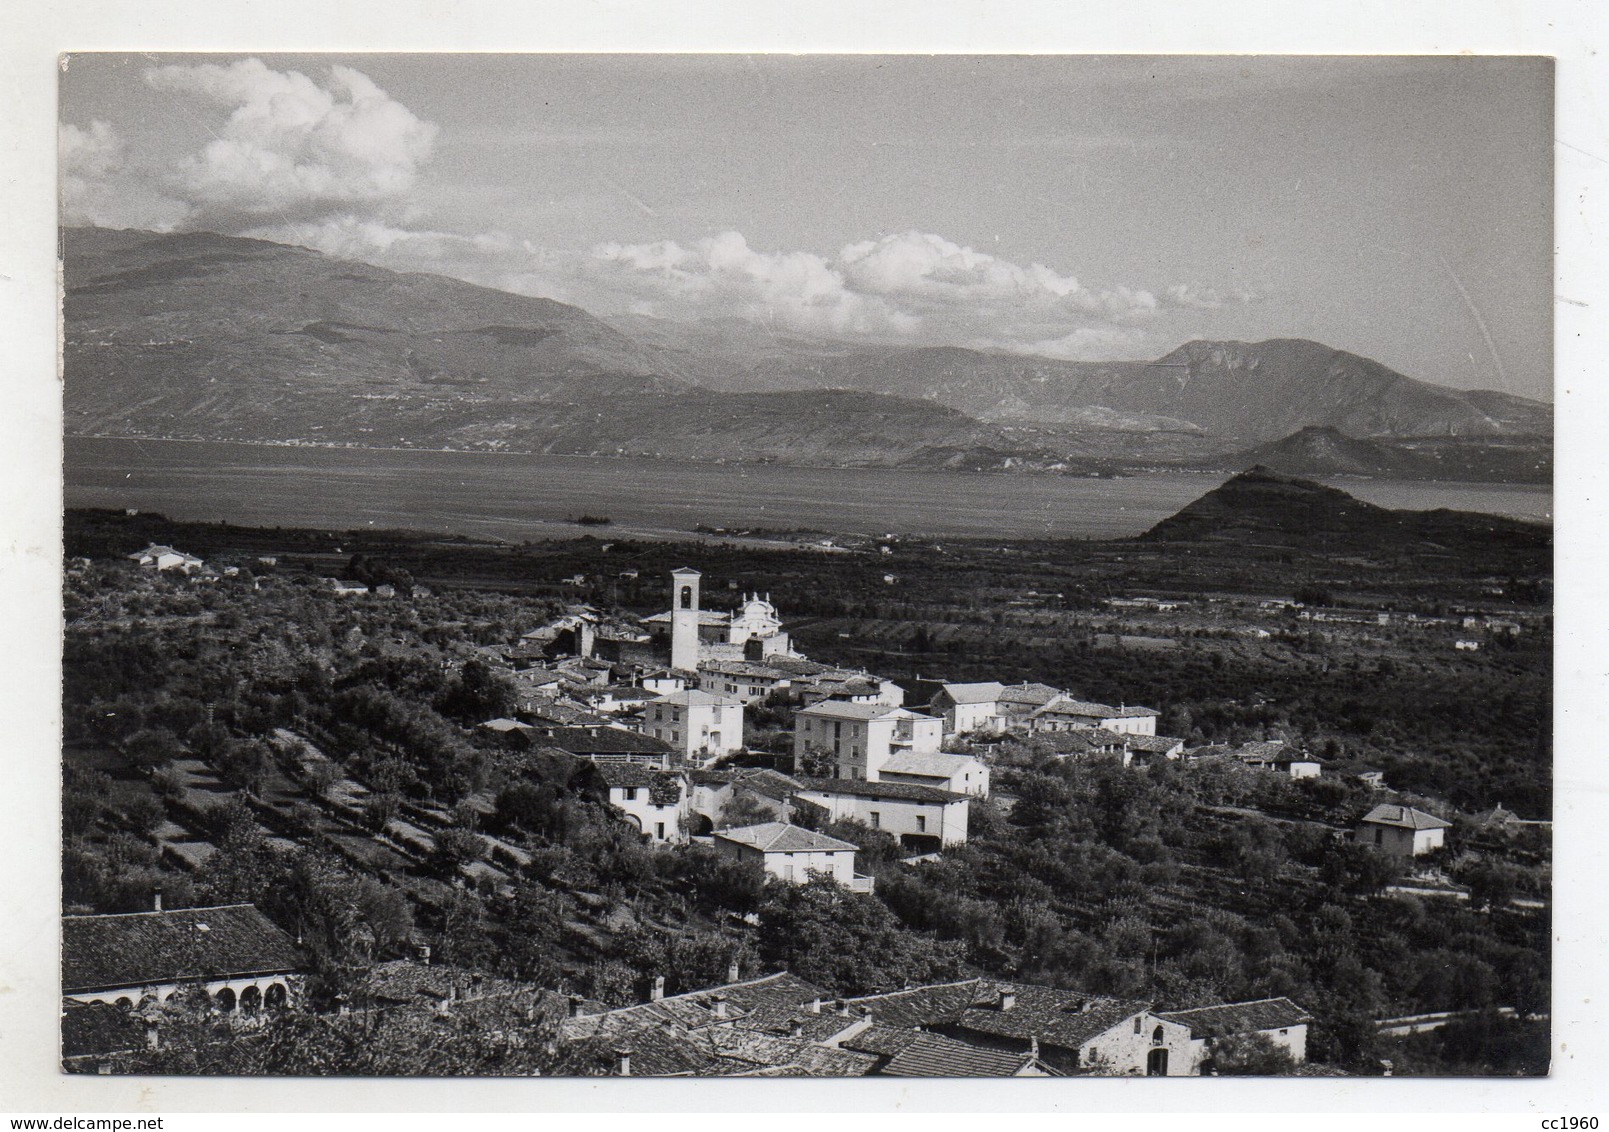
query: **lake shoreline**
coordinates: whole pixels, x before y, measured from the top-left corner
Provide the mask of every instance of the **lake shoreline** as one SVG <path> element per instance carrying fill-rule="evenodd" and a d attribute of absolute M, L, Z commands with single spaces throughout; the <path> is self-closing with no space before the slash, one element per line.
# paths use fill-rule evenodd
<path fill-rule="evenodd" d="M 760 532 L 764 541 L 796 546 L 831 536 L 1016 539 L 1110 539 L 1136 536 L 1231 477 L 1228 472 L 1162 472 L 1117 478 L 1014 476 L 1006 493 L 1000 476 L 946 470 L 809 468 L 789 465 L 723 465 L 632 457 L 588 457 L 66 436 L 64 440 L 65 504 L 70 507 L 137 508 L 187 520 L 326 529 L 413 529 L 518 542 L 589 534 L 597 538 L 709 539 L 711 529 Z M 1375 505 L 1412 510 L 1449 508 L 1551 523 L 1552 489 L 1324 477 L 1325 481 Z M 609 516 L 609 525 L 576 524 L 581 516 Z M 774 537 L 793 533 L 817 535 L 813 540 Z"/>

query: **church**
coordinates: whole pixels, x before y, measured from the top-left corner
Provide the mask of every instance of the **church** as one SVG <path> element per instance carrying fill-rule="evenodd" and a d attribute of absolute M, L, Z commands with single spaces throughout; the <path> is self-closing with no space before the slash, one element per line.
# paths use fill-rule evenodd
<path fill-rule="evenodd" d="M 732 613 L 703 610 L 700 604 L 700 572 L 689 568 L 672 570 L 672 609 L 646 618 L 642 623 L 662 649 L 668 646 L 669 664 L 675 670 L 692 674 L 703 661 L 762 661 L 771 657 L 797 657 L 772 602 L 757 593 L 745 595 L 738 609 Z"/>

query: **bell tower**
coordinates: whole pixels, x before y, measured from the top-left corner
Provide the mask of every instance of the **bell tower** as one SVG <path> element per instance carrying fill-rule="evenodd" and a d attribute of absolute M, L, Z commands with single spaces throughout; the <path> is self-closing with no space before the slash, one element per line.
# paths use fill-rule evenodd
<path fill-rule="evenodd" d="M 699 572 L 689 568 L 679 568 L 672 571 L 672 620 L 670 665 L 672 669 L 690 672 L 696 671 L 699 657 Z"/>

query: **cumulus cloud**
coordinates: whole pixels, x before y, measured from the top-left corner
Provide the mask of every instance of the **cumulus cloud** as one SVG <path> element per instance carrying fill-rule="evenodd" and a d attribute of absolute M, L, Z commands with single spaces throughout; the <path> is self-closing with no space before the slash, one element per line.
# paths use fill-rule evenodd
<path fill-rule="evenodd" d="M 1211 288 L 1197 288 L 1185 283 L 1167 287 L 1164 291 L 1164 305 L 1180 308 L 1203 310 L 1217 310 L 1254 301 L 1256 297 L 1249 292 L 1243 291 L 1226 292 Z"/>
<path fill-rule="evenodd" d="M 151 68 L 144 77 L 154 89 L 190 97 L 228 111 L 204 149 L 181 160 L 164 187 L 188 207 L 184 225 L 231 232 L 272 220 L 291 225 L 345 214 L 374 215 L 404 200 L 430 154 L 437 132 L 354 68 L 335 66 L 323 86 L 298 71 L 275 71 L 256 58 L 226 64 L 187 64 Z"/>
<path fill-rule="evenodd" d="M 910 231 L 848 244 L 831 257 L 809 252 L 768 252 L 751 248 L 741 233 L 729 232 L 686 246 L 673 241 L 628 245 L 610 243 L 597 246 L 584 276 L 592 290 L 630 297 L 625 309 L 675 318 L 714 313 L 763 316 L 770 322 L 801 331 L 1012 349 L 1029 349 L 1057 357 L 1090 356 L 1104 348 L 1132 347 L 1142 336 L 1124 328 L 1146 323 L 1162 305 L 1149 290 L 1126 286 L 1090 287 L 1074 276 L 1040 263 L 1020 264 L 958 244 L 936 234 Z"/>

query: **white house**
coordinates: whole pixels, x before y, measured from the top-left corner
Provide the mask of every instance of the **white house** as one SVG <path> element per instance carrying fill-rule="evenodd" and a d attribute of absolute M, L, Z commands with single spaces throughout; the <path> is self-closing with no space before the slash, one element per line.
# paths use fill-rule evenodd
<path fill-rule="evenodd" d="M 653 844 L 679 843 L 686 839 L 682 823 L 688 796 L 686 782 L 680 775 L 658 771 L 634 763 L 600 763 L 597 768 L 608 789 L 608 801 Z"/>
<path fill-rule="evenodd" d="M 930 712 L 944 720 L 946 734 L 963 734 L 976 731 L 999 731 L 1002 723 L 999 713 L 999 699 L 1005 687 L 999 681 L 945 684 L 931 702 Z"/>
<path fill-rule="evenodd" d="M 791 674 L 779 668 L 751 661 L 708 660 L 700 662 L 698 669 L 699 688 L 715 693 L 738 697 L 747 705 L 763 700 L 775 690 L 788 687 Z"/>
<path fill-rule="evenodd" d="M 159 572 L 174 571 L 190 574 L 204 567 L 203 560 L 165 545 L 153 544 L 126 557 L 143 567 L 155 570 Z"/>
<path fill-rule="evenodd" d="M 674 747 L 685 764 L 708 766 L 721 756 L 741 750 L 743 746 L 743 702 L 737 698 L 695 689 L 672 693 L 651 701 L 646 705 L 643 725 L 645 733 Z"/>
<path fill-rule="evenodd" d="M 1029 729 L 1036 732 L 1050 732 L 1091 728 L 1104 728 L 1119 734 L 1134 735 L 1155 735 L 1158 711 L 1142 707 L 1114 707 L 1104 704 L 1075 700 L 1069 697 L 1059 697 L 1032 712 L 1028 720 Z"/>
<path fill-rule="evenodd" d="M 1246 744 L 1234 752 L 1234 756 L 1247 766 L 1257 769 L 1272 770 L 1289 776 L 1294 779 L 1319 777 L 1322 772 L 1322 761 L 1304 750 L 1290 749 L 1282 739 Z"/>
<path fill-rule="evenodd" d="M 878 771 L 878 781 L 908 783 L 985 798 L 989 792 L 990 771 L 987 765 L 974 756 L 939 752 L 900 751 L 892 754 Z"/>
<path fill-rule="evenodd" d="M 1307 1026 L 1313 1020 L 1308 1013 L 1288 998 L 1281 997 L 1157 1013 L 1157 1018 L 1187 1026 L 1191 1032 L 1189 1073 L 1197 1074 L 1210 1065 L 1213 1045 L 1220 1040 L 1239 1035 L 1261 1035 L 1290 1054 L 1294 1063 L 1301 1064 L 1306 1060 Z"/>
<path fill-rule="evenodd" d="M 963 844 L 967 841 L 969 801 L 965 795 L 921 785 L 838 779 L 809 780 L 796 791 L 795 798 L 821 807 L 832 821 L 851 820 L 891 834 L 910 846 L 931 845 L 934 838 L 944 847 Z"/>
<path fill-rule="evenodd" d="M 204 991 L 213 1008 L 225 1013 L 284 1007 L 292 1002 L 302 982 L 308 959 L 294 940 L 251 904 L 163 910 L 158 896 L 153 912 L 62 917 L 63 995 L 67 1001 L 137 1007 L 144 1003 L 164 1003 L 183 987 Z"/>
<path fill-rule="evenodd" d="M 713 844 L 718 852 L 734 860 L 759 862 L 767 873 L 789 883 L 804 884 L 815 874 L 823 874 L 851 891 L 868 892 L 872 890 L 872 877 L 858 877 L 854 871 L 856 845 L 782 822 L 768 822 L 756 825 L 723 830 L 713 833 Z"/>
<path fill-rule="evenodd" d="M 821 752 L 831 758 L 835 777 L 877 781 L 881 769 L 893 754 L 904 752 L 937 753 L 942 741 L 943 721 L 905 709 L 876 704 L 863 704 L 823 701 L 795 712 L 794 770 L 806 771 L 812 755 Z"/>
<path fill-rule="evenodd" d="M 1381 804 L 1368 812 L 1352 835 L 1355 842 L 1376 847 L 1392 855 L 1410 857 L 1431 852 L 1444 846 L 1445 832 L 1452 824 L 1433 815 L 1406 806 Z"/>

